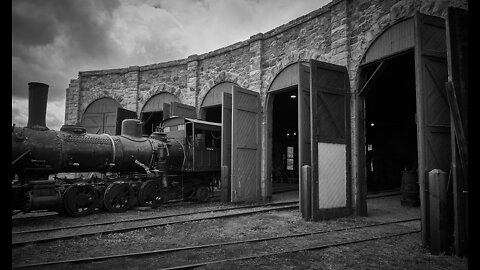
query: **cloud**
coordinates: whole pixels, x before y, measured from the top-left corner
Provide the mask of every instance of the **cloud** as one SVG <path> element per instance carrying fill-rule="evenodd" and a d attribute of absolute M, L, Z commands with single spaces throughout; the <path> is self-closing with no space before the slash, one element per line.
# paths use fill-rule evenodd
<path fill-rule="evenodd" d="M 25 122 L 26 100 L 28 93 L 28 82 L 37 81 L 50 85 L 48 110 L 55 110 L 54 114 L 47 113 L 47 122 L 56 123 L 65 117 L 56 115 L 65 111 L 65 91 L 71 79 L 76 79 L 80 71 L 128 67 L 134 65 L 145 65 L 185 58 L 193 54 L 203 54 L 246 39 L 260 32 L 266 32 L 325 5 L 329 0 L 306 0 L 302 1 L 280 0 L 147 0 L 108 0 L 104 1 L 86 0 L 18 0 L 12 2 L 12 121 Z"/>

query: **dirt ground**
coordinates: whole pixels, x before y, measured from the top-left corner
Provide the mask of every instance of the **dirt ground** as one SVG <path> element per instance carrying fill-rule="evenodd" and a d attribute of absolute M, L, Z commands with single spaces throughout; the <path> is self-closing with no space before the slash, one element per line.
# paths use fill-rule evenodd
<path fill-rule="evenodd" d="M 275 211 L 231 218 L 199 221 L 104 235 L 98 235 L 44 243 L 38 243 L 12 248 L 12 267 L 24 264 L 103 255 L 154 250 L 258 238 L 289 234 L 320 231 L 419 217 L 419 207 L 401 207 L 400 196 L 368 199 L 368 217 L 350 217 L 318 222 L 304 221 L 298 210 Z M 198 269 L 407 269 L 467 269 L 468 259 L 445 255 L 431 255 L 427 249 L 421 247 L 421 233 L 413 233 L 389 238 L 316 250 L 295 252 L 230 262 L 225 262 L 198 267 Z M 333 244 L 343 241 L 358 240 L 421 229 L 419 220 L 412 222 L 331 233 L 327 233 L 298 238 L 289 238 L 265 242 L 246 243 L 205 249 L 199 249 L 156 255 L 100 261 L 83 264 L 73 264 L 43 267 L 47 269 L 161 269 L 183 264 L 190 264 L 233 257 L 242 257 L 258 254 L 299 249 L 318 244 Z M 66 224 L 74 222 L 80 223 L 107 220 L 115 218 L 112 214 L 105 213 L 72 220 L 56 216 L 50 217 L 46 223 Z M 171 212 L 181 210 L 173 207 L 148 211 L 132 210 L 121 214 L 121 218 L 125 218 Z M 199 205 L 185 205 L 181 207 L 182 211 L 226 206 L 219 203 L 211 203 Z M 295 199 L 296 193 L 292 192 L 273 199 L 277 201 Z M 34 224 L 39 227 L 49 224 Z"/>

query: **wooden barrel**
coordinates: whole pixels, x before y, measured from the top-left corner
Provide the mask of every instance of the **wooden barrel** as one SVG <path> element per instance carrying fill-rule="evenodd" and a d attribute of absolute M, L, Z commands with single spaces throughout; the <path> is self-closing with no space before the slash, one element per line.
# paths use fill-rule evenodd
<path fill-rule="evenodd" d="M 401 192 L 402 196 L 401 205 L 404 206 L 416 206 L 420 205 L 419 195 L 418 174 L 416 170 L 407 171 L 409 170 L 405 170 L 402 172 L 401 187 Z"/>

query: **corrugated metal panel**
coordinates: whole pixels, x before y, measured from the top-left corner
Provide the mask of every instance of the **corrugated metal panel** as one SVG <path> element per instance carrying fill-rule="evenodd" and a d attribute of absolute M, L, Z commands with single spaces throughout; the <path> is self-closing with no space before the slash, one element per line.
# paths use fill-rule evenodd
<path fill-rule="evenodd" d="M 389 28 L 380 35 L 371 45 L 366 53 L 362 63 L 363 64 L 369 63 L 382 58 L 414 47 L 414 22 L 413 18 L 410 18 L 399 22 Z"/>
<path fill-rule="evenodd" d="M 179 98 L 176 96 L 170 93 L 164 92 L 162 92 L 151 97 L 145 104 L 142 109 L 142 112 L 156 112 L 163 111 L 163 104 L 166 103 L 176 102 L 180 102 Z"/>
<path fill-rule="evenodd" d="M 344 144 L 320 143 L 319 141 L 318 146 L 318 206 L 320 209 L 341 207 L 346 207 L 346 145 Z"/>
<path fill-rule="evenodd" d="M 237 84 L 226 82 L 225 83 L 221 83 L 216 85 L 211 89 L 209 91 L 205 97 L 202 103 L 201 107 L 205 107 L 217 105 L 221 105 L 222 103 L 222 97 L 223 93 L 227 93 L 231 94 L 232 92 L 232 86 Z"/>

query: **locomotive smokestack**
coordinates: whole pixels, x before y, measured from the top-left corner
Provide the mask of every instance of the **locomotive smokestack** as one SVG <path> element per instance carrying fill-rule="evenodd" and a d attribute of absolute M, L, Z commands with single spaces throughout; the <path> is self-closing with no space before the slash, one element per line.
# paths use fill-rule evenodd
<path fill-rule="evenodd" d="M 28 83 L 29 88 L 29 92 L 28 121 L 27 127 L 38 129 L 48 129 L 46 126 L 46 112 L 48 93 L 48 89 L 49 85 L 43 83 L 35 82 Z"/>

